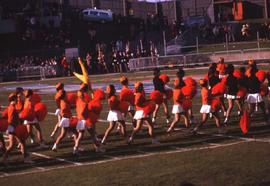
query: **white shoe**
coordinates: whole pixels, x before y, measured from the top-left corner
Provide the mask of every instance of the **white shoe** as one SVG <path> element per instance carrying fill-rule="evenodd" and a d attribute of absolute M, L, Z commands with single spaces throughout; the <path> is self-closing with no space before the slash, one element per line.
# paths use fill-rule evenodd
<path fill-rule="evenodd" d="M 73 149 L 73 155 L 80 155 L 80 154 L 77 148 L 75 146 Z"/>
<path fill-rule="evenodd" d="M 228 117 L 226 117 L 224 121 L 224 122 L 226 125 L 228 121 Z"/>
<path fill-rule="evenodd" d="M 211 119 L 213 116 L 213 115 L 210 111 L 209 116 Z"/>
<path fill-rule="evenodd" d="M 155 118 L 152 118 L 152 123 L 155 123 Z"/>
<path fill-rule="evenodd" d="M 34 138 L 30 138 L 30 143 L 33 144 L 35 143 Z"/>
<path fill-rule="evenodd" d="M 153 138 L 155 139 L 152 139 L 152 144 L 160 144 L 160 143 L 157 139 Z"/>
<path fill-rule="evenodd" d="M 169 124 L 170 122 L 170 120 L 168 119 L 166 119 L 166 123 Z"/>
<path fill-rule="evenodd" d="M 55 143 L 52 148 L 52 151 L 57 152 L 57 145 Z"/>
<path fill-rule="evenodd" d="M 127 141 L 128 144 L 132 144 L 133 142 L 133 138 L 129 137 Z"/>

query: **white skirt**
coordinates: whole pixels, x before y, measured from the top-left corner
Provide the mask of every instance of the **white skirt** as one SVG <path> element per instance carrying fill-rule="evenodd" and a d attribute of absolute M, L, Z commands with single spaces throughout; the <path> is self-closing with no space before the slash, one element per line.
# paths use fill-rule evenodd
<path fill-rule="evenodd" d="M 150 117 L 149 116 L 144 114 L 143 110 L 138 110 L 135 112 L 134 119 L 136 120 L 140 120 L 146 118 Z"/>
<path fill-rule="evenodd" d="M 9 124 L 6 132 L 6 134 L 14 134 L 15 130 L 14 126 L 10 125 Z"/>
<path fill-rule="evenodd" d="M 233 100 L 239 98 L 235 95 L 232 95 L 226 94 L 226 98 L 228 99 L 232 99 Z"/>
<path fill-rule="evenodd" d="M 38 121 L 36 117 L 33 121 L 24 120 L 23 124 L 25 125 L 29 124 L 33 124 L 38 123 Z"/>
<path fill-rule="evenodd" d="M 76 130 L 80 131 L 84 131 L 86 127 L 86 121 L 84 120 L 79 120 L 76 126 Z"/>
<path fill-rule="evenodd" d="M 172 115 L 173 114 L 183 113 L 184 111 L 181 105 L 173 105 L 172 111 Z"/>
<path fill-rule="evenodd" d="M 248 94 L 247 98 L 247 102 L 250 103 L 259 103 L 263 101 L 262 96 L 258 93 L 254 94 Z"/>
<path fill-rule="evenodd" d="M 65 118 L 63 116 L 59 124 L 59 127 L 66 128 L 68 128 L 70 125 L 70 119 L 69 118 Z"/>
<path fill-rule="evenodd" d="M 55 114 L 56 116 L 60 116 L 61 109 L 60 111 L 59 107 L 57 110 L 56 108 Z"/>
<path fill-rule="evenodd" d="M 110 110 L 107 118 L 107 121 L 111 122 L 114 121 L 124 121 L 124 117 L 120 111 Z"/>
<path fill-rule="evenodd" d="M 211 112 L 211 106 L 209 105 L 202 105 L 201 110 L 200 108 L 200 113 L 207 113 L 207 114 Z"/>

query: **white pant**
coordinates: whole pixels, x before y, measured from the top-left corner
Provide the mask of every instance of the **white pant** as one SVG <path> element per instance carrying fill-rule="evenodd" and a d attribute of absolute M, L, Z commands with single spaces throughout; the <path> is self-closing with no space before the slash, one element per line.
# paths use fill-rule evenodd
<path fill-rule="evenodd" d="M 85 130 L 86 126 L 86 121 L 84 120 L 79 120 L 76 126 L 76 130 L 81 131 Z"/>

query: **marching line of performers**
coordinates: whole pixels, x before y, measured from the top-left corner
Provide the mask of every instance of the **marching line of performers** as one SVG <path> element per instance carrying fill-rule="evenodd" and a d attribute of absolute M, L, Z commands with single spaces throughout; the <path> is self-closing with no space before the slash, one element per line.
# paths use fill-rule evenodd
<path fill-rule="evenodd" d="M 161 74 L 159 69 L 154 69 L 153 78 L 154 91 L 147 97 L 144 90 L 144 86 L 142 82 L 136 82 L 134 85 L 134 90 L 130 90 L 128 77 L 120 76 L 120 82 L 122 85 L 121 93 L 117 96 L 114 84 L 107 85 L 105 92 L 100 89 L 93 90 L 89 82 L 88 75 L 80 59 L 83 75 L 74 73 L 82 82 L 77 93 L 66 92 L 63 83 L 58 83 L 56 86 L 55 100 L 57 108 L 55 114 L 59 118 L 51 134 L 51 139 L 57 136 L 52 147 L 52 151 L 57 151 L 61 142 L 68 134 L 74 141 L 73 154 L 78 156 L 82 150 L 81 145 L 81 141 L 87 131 L 90 135 L 96 152 L 105 152 L 106 144 L 112 131 L 116 128 L 130 146 L 136 138 L 136 135 L 143 125 L 147 126 L 149 135 L 153 144 L 161 143 L 157 140 L 155 133 L 156 119 L 158 116 L 160 107 L 163 107 L 166 118 L 166 123 L 168 126 L 166 132 L 171 133 L 179 122 L 181 117 L 183 117 L 185 127 L 189 129 L 192 134 L 196 134 L 207 121 L 210 118 L 214 118 L 219 133 L 227 133 L 226 127 L 230 124 L 232 110 L 235 104 L 238 110 L 237 113 L 240 119 L 240 128 L 244 134 L 248 132 L 250 118 L 260 107 L 265 122 L 269 123 L 268 116 L 270 109 L 270 64 L 267 71 L 259 70 L 255 62 L 250 60 L 246 68 L 235 69 L 233 65 L 224 63 L 224 59 L 222 57 L 219 62 L 211 64 L 207 74 L 197 82 L 191 77 L 185 77 L 185 71 L 180 68 L 176 73 L 175 79 L 173 82 L 173 89 L 169 88 L 168 84 L 170 80 L 169 76 L 165 74 Z M 46 117 L 47 111 L 46 105 L 42 101 L 39 95 L 30 90 L 23 90 L 23 88 L 18 87 L 15 92 L 8 95 L 9 105 L 2 113 L 2 117 L 0 120 L 0 144 L 3 151 L 3 163 L 7 162 L 8 157 L 15 144 L 20 150 L 26 163 L 31 163 L 27 149 L 26 140 L 29 136 L 32 144 L 36 141 L 33 128 L 35 129 L 40 148 L 46 148 L 48 147 L 44 141 L 40 124 Z M 106 99 L 109 107 L 109 112 L 107 118 L 109 124 L 104 134 L 102 139 L 99 139 L 96 130 L 96 125 L 102 111 L 102 104 L 104 99 Z M 192 101 L 197 93 L 198 89 L 198 83 L 200 87 L 200 95 L 202 105 L 200 111 L 201 119 L 198 123 L 193 115 L 193 110 Z M 133 127 L 132 131 L 127 131 L 126 121 L 127 117 L 131 118 Z M 171 121 L 171 115 L 168 109 L 168 104 L 172 98 L 173 103 L 172 113 L 175 117 Z M 6 131 L 10 143 L 6 146 L 3 135 Z M 268 97 L 268 104 L 266 107 L 263 97 Z M 224 121 L 221 121 L 220 112 L 224 112 Z M 72 109 L 76 110 L 76 116 L 72 116 Z M 227 106 L 225 103 L 225 98 L 227 101 Z"/>

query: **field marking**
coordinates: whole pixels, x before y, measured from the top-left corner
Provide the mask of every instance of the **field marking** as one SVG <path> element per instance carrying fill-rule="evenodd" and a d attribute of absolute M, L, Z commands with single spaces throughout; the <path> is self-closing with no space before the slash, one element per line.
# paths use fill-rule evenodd
<path fill-rule="evenodd" d="M 18 173 L 14 173 L 6 174 L 8 173 L 3 173 L 3 175 L 0 175 L 0 178 L 23 175 L 39 173 L 53 171 L 51 170 L 56 170 L 68 168 L 85 166 L 92 165 L 96 165 L 111 162 L 125 160 L 132 159 L 149 157 L 157 155 L 169 154 L 180 153 L 196 151 L 214 149 L 223 147 L 227 147 L 240 144 L 243 143 L 247 143 L 250 141 L 237 141 L 239 142 L 235 142 L 219 145 L 203 147 L 187 148 L 180 148 L 180 149 L 163 152 L 150 152 L 152 153 L 145 152 L 143 151 L 144 154 L 138 155 L 134 155 L 118 157 L 117 158 L 113 157 L 113 159 L 103 160 L 92 162 L 83 163 L 79 163 L 68 165 L 50 168 L 46 168 L 43 170 L 37 170 L 27 171 Z"/>
<path fill-rule="evenodd" d="M 41 157 L 46 159 L 50 159 L 57 160 L 61 162 L 64 162 L 76 165 L 80 166 L 78 165 L 82 165 L 82 163 L 75 162 L 61 158 L 58 158 L 50 156 L 35 152 L 30 153 L 35 156 Z"/>

